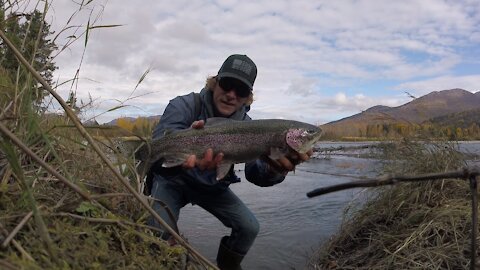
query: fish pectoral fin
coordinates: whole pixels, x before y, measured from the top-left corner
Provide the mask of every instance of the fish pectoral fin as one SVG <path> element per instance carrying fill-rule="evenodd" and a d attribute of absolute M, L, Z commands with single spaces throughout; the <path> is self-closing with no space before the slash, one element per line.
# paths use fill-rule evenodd
<path fill-rule="evenodd" d="M 189 156 L 171 156 L 173 157 L 168 157 L 164 158 L 162 165 L 162 167 L 169 168 L 181 165 L 185 162 L 188 157 Z"/>
<path fill-rule="evenodd" d="M 223 179 L 228 173 L 229 172 L 231 167 L 234 164 L 230 163 L 222 163 L 217 166 L 217 170 L 216 171 L 217 175 L 216 179 L 219 180 Z"/>
<path fill-rule="evenodd" d="M 269 158 L 273 160 L 279 159 L 285 156 L 285 151 L 281 148 L 275 147 L 271 147 L 270 151 Z"/>

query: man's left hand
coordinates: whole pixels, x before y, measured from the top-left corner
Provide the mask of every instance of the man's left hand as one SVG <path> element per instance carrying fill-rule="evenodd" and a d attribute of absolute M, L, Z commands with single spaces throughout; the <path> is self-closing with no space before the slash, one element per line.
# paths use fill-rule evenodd
<path fill-rule="evenodd" d="M 269 158 L 266 159 L 267 162 L 272 170 L 285 175 L 289 172 L 295 170 L 296 165 L 297 165 L 305 161 L 309 160 L 312 154 L 313 154 L 313 150 L 310 150 L 304 154 L 298 153 L 294 151 L 289 152 L 286 156 L 279 159 L 273 160 Z"/>

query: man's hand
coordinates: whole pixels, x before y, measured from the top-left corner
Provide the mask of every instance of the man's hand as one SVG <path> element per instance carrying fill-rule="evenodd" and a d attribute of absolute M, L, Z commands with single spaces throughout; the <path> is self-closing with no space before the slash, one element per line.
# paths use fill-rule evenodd
<path fill-rule="evenodd" d="M 206 169 L 211 170 L 215 169 L 222 160 L 224 155 L 222 154 L 224 153 L 218 153 L 214 158 L 213 154 L 213 150 L 210 148 L 205 151 L 203 159 L 199 159 L 195 156 L 197 155 L 190 155 L 187 159 L 183 164 L 183 167 L 189 169 L 194 168 L 196 165 L 200 170 L 204 170 Z M 196 129 L 200 129 L 204 128 L 205 123 L 202 119 L 198 121 L 194 121 L 190 127 Z"/>
<path fill-rule="evenodd" d="M 264 159 L 266 160 L 266 161 L 269 165 L 271 170 L 272 170 L 285 175 L 289 172 L 295 170 L 296 165 L 297 165 L 305 161 L 309 160 L 312 154 L 313 154 L 313 150 L 309 150 L 308 152 L 304 154 L 298 153 L 294 151 L 289 152 L 286 156 L 279 159 L 273 160 L 269 158 Z"/>

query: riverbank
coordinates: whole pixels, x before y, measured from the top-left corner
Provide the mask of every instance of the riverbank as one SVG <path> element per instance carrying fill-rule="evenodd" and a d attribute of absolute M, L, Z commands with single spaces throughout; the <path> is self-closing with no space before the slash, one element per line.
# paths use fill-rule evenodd
<path fill-rule="evenodd" d="M 135 200 L 128 188 L 119 181 L 115 170 L 136 190 L 141 190 L 142 180 L 137 178 L 134 163 L 117 153 L 114 169 L 109 169 L 95 151 L 84 143 L 84 139 L 76 129 L 58 128 L 65 126 L 64 119 L 49 119 L 33 114 L 26 117 L 29 121 L 5 122 L 16 133 L 11 137 L 25 143 L 20 151 L 12 139 L 3 138 L 0 142 L 0 236 L 1 244 L 0 269 L 185 269 L 192 263 L 187 261 L 187 249 L 181 246 L 172 247 L 158 237 L 159 231 L 146 225 L 147 213 L 139 200 Z M 116 150 L 114 146 L 108 148 Z"/>
<path fill-rule="evenodd" d="M 462 180 L 456 179 L 413 183 L 403 183 L 389 187 L 372 189 L 372 195 L 361 209 L 349 214 L 338 232 L 312 256 L 308 265 L 308 269 L 466 269 L 470 266 L 471 206 L 469 184 Z M 464 165 L 464 155 L 460 154 L 454 143 L 425 143 L 405 142 L 390 149 L 384 149 L 382 160 L 386 161 L 383 167 L 383 172 L 398 175 L 407 175 L 436 172 L 442 172 L 457 169 Z"/>
<path fill-rule="evenodd" d="M 54 242 L 53 254 L 61 259 L 57 262 L 50 260 L 51 256 L 45 256 L 45 240 L 37 235 L 37 223 L 30 217 L 14 238 L 26 251 L 26 255 L 21 254 L 12 243 L 3 253 L 3 263 L 26 268 L 50 268 L 61 265 L 75 265 L 80 260 L 85 268 L 101 267 L 105 269 L 115 269 L 129 266 L 143 268 L 161 265 L 167 268 L 183 268 L 186 250 L 180 247 L 172 249 L 154 235 L 150 229 L 145 227 L 145 220 L 148 216 L 137 201 L 133 200 L 126 189 L 116 181 L 113 175 L 93 151 L 81 143 L 82 139 L 77 133 L 53 130 L 46 138 L 54 138 L 56 145 L 48 143 L 32 145 L 32 149 L 57 170 L 68 176 L 70 180 L 95 196 L 93 204 L 83 200 L 74 192 L 36 165 L 24 154 L 19 155 L 24 173 L 29 182 L 51 238 Z M 261 224 L 261 231 L 251 251 L 243 262 L 245 269 L 302 269 L 311 250 L 340 229 L 348 226 L 347 221 L 341 227 L 342 211 L 357 194 L 359 190 L 313 199 L 305 198 L 305 193 L 322 185 L 330 185 L 354 180 L 355 176 L 368 176 L 375 160 L 358 157 L 336 155 L 329 159 L 314 159 L 302 165 L 281 184 L 268 188 L 258 188 L 245 181 L 231 187 L 255 213 Z M 184 208 L 179 222 L 180 230 L 193 246 L 209 259 L 214 261 L 219 239 L 228 230 L 208 213 L 204 216 L 198 215 L 202 210 L 193 208 Z M 25 193 L 18 179 L 9 172 L 3 183 L 7 188 L 0 193 L 1 221 L 9 233 L 30 214 L 31 208 L 22 197 Z M 131 180 L 131 184 L 137 188 L 139 184 L 136 179 L 130 163 L 118 169 Z M 341 261 L 340 255 L 328 261 L 329 265 L 348 269 L 348 263 Z M 401 154 L 413 157 L 415 148 L 404 145 Z M 419 164 L 430 159 L 420 155 L 414 163 Z M 447 184 L 440 198 L 451 195 Z M 367 228 L 370 223 L 363 224 L 360 220 L 353 220 L 352 227 L 360 223 Z M 436 158 L 455 157 L 448 151 Z M 393 151 L 387 152 L 386 156 L 378 159 L 392 159 Z M 368 209 L 373 215 L 380 211 L 376 207 Z M 408 213 L 414 210 L 401 208 L 398 213 Z M 468 217 L 468 213 L 455 208 L 459 214 Z M 311 259 L 311 264 L 315 263 L 320 267 L 322 261 Z M 321 145 L 330 148 L 338 141 Z M 382 235 L 391 232 L 381 232 L 374 239 L 381 239 Z M 350 247 L 360 250 L 361 243 Z M 396 207 L 409 204 L 408 202 L 397 203 Z M 363 257 L 368 258 L 369 254 L 358 251 Z M 415 189 L 400 193 L 413 194 Z M 420 193 L 433 193 L 428 188 Z M 419 208 L 433 209 L 427 204 Z M 406 171 L 413 171 L 413 167 L 405 167 Z M 382 228 L 394 223 L 381 224 Z M 122 155 L 114 160 L 122 161 Z M 27 256 L 36 260 L 32 263 Z M 351 238 L 347 242 L 356 243 Z M 435 168 L 443 170 L 446 166 Z M 449 201 L 444 205 L 453 205 Z M 338 245 L 332 240 L 332 246 Z M 341 254 L 338 248 L 335 254 Z"/>

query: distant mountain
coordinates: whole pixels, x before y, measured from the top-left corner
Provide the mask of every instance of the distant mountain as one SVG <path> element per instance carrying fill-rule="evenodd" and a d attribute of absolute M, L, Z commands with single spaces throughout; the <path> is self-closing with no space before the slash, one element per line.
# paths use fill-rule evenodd
<path fill-rule="evenodd" d="M 396 107 L 381 106 L 381 105 L 372 107 L 361 113 L 335 121 L 331 122 L 325 125 L 345 124 L 352 121 L 357 122 L 367 121 L 371 123 L 399 122 L 412 123 L 418 124 L 433 118 L 449 114 L 457 113 L 470 110 L 480 109 L 480 91 L 474 94 L 468 91 L 461 89 L 450 89 L 452 90 L 435 91 L 415 99 L 403 105 Z"/>
<path fill-rule="evenodd" d="M 376 125 L 395 124 L 403 125 L 424 123 L 428 121 L 431 123 L 443 123 L 455 121 L 460 121 L 463 116 L 468 118 L 469 123 L 464 119 L 464 125 L 468 125 L 480 120 L 480 114 L 474 112 L 480 111 L 480 92 L 472 93 L 462 89 L 450 89 L 452 90 L 435 91 L 423 96 L 414 99 L 406 104 L 396 107 L 391 107 L 379 105 L 370 108 L 358 114 L 328 123 L 322 126 L 327 130 L 335 130 L 345 136 L 355 136 L 359 130 L 366 130 L 368 126 Z"/>
<path fill-rule="evenodd" d="M 390 113 L 398 119 L 403 119 L 410 122 L 419 123 L 432 118 L 448 114 L 456 113 L 469 110 L 480 109 L 480 95 L 477 95 L 462 89 L 451 89 L 453 90 L 435 91 L 416 99 L 406 104 L 391 110 Z"/>
<path fill-rule="evenodd" d="M 392 108 L 390 107 L 381 105 L 377 105 L 377 106 L 372 107 L 366 110 L 365 112 L 370 113 L 383 113 L 388 110 Z"/>
<path fill-rule="evenodd" d="M 473 124 L 480 126 L 480 109 L 471 110 L 450 114 L 436 117 L 428 120 L 427 122 L 435 125 L 442 126 L 454 126 L 462 128 L 467 128 Z"/>
<path fill-rule="evenodd" d="M 85 126 L 99 126 L 99 123 L 95 120 L 97 119 L 91 119 L 82 123 Z"/>

